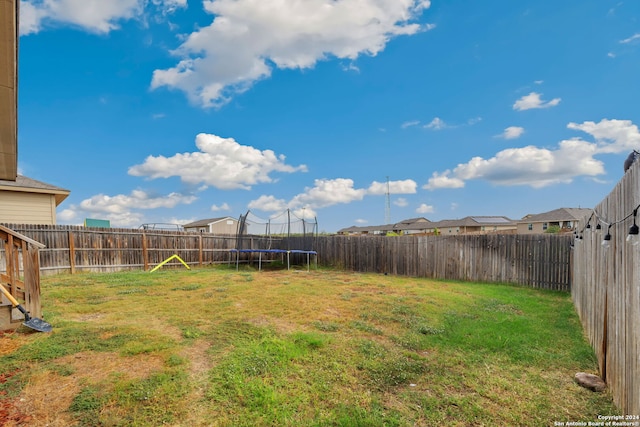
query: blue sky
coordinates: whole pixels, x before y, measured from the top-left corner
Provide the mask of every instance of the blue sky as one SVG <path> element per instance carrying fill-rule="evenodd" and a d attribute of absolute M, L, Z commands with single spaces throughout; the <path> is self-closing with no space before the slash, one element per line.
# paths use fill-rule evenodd
<path fill-rule="evenodd" d="M 623 162 L 631 150 L 640 148 L 640 20 L 640 2 L 599 0 L 495 0 L 489 1 L 441 0 L 21 0 L 19 71 L 19 173 L 72 191 L 57 210 L 59 224 L 82 224 L 85 218 L 110 219 L 113 226 L 136 227 L 144 223 L 184 223 L 206 218 L 244 214 L 248 209 L 264 218 L 288 208 L 300 215 L 317 215 L 320 231 L 333 232 L 352 225 L 384 224 L 388 181 L 392 222 L 420 216 L 434 221 L 476 215 L 503 215 L 514 219 L 563 207 L 593 207 L 605 197 L 623 174 Z"/>

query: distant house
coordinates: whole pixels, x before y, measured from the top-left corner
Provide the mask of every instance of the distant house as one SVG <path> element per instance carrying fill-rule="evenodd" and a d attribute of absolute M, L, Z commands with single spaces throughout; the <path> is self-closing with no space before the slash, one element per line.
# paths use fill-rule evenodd
<path fill-rule="evenodd" d="M 579 208 L 560 208 L 552 211 L 536 214 L 528 214 L 517 223 L 518 234 L 535 234 L 544 233 L 552 227 L 558 227 L 561 232 L 567 232 L 575 230 L 580 220 L 591 213 L 593 209 Z"/>
<path fill-rule="evenodd" d="M 387 225 L 365 226 L 352 226 L 338 230 L 337 233 L 339 235 L 384 235 L 389 232 L 391 232 L 393 228 L 393 224 L 389 224 Z"/>
<path fill-rule="evenodd" d="M 0 180 L 0 215 L 0 223 L 56 225 L 56 207 L 68 197 L 70 191 L 23 176 L 18 174 L 16 181 Z"/>
<path fill-rule="evenodd" d="M 392 231 L 397 234 L 423 234 L 427 233 L 432 230 L 431 226 L 433 223 L 429 220 L 423 217 L 418 217 L 404 220 L 397 223 L 393 225 Z"/>
<path fill-rule="evenodd" d="M 442 235 L 471 234 L 506 233 L 510 232 L 515 233 L 517 228 L 517 222 L 505 216 L 469 216 L 460 219 L 448 220 L 444 220 L 431 223 L 433 227 L 431 232 L 436 233 Z"/>
<path fill-rule="evenodd" d="M 405 234 L 409 234 L 423 232 L 427 229 L 430 222 L 427 218 L 417 218 L 407 219 L 394 224 L 377 225 L 369 226 L 352 226 L 338 230 L 337 234 L 342 235 L 385 235 L 389 233 Z"/>
<path fill-rule="evenodd" d="M 409 219 L 393 224 L 378 226 L 357 227 L 353 226 L 339 230 L 337 234 L 348 235 L 365 235 L 370 234 L 384 235 L 391 232 L 402 235 L 413 234 L 441 234 L 445 235 L 466 234 L 480 234 L 500 232 L 511 232 L 515 233 L 517 226 L 515 221 L 503 216 L 471 216 L 460 219 L 445 220 L 434 222 L 422 217 Z"/>
<path fill-rule="evenodd" d="M 238 219 L 227 216 L 224 217 L 205 219 L 186 224 L 183 226 L 184 230 L 188 232 L 209 233 L 221 235 L 234 235 L 237 233 Z"/>

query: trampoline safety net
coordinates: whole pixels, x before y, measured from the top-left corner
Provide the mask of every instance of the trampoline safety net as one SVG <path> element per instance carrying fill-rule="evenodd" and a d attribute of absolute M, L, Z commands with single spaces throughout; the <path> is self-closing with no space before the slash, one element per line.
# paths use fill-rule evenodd
<path fill-rule="evenodd" d="M 311 219 L 298 217 L 288 209 L 265 220 L 259 217 L 250 211 L 239 217 L 236 239 L 236 247 L 237 251 L 258 250 L 303 251 L 315 251 L 318 230 L 317 217 Z"/>

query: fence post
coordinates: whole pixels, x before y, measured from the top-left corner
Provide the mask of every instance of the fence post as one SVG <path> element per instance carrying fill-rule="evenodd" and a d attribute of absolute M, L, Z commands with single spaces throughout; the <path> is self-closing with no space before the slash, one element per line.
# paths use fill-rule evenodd
<path fill-rule="evenodd" d="M 200 234 L 199 237 L 199 267 L 202 267 L 203 263 L 203 241 L 202 234 Z"/>
<path fill-rule="evenodd" d="M 75 261 L 75 252 L 74 239 L 72 230 L 68 231 L 69 252 L 70 272 L 71 274 L 75 274 L 76 270 Z"/>
<path fill-rule="evenodd" d="M 144 271 L 148 271 L 149 267 L 148 262 L 148 256 L 147 241 L 146 234 L 143 230 L 142 235 L 142 251 L 143 257 Z"/>

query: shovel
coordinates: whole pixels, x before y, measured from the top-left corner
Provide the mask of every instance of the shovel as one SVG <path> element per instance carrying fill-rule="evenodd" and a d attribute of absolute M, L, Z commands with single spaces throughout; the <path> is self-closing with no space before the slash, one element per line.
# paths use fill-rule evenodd
<path fill-rule="evenodd" d="M 13 305 L 14 308 L 18 308 L 18 310 L 24 314 L 25 320 L 23 323 L 27 327 L 40 332 L 52 332 L 52 325 L 39 318 L 33 318 L 29 315 L 27 311 L 5 288 L 1 283 L 0 285 L 0 289 Z"/>

